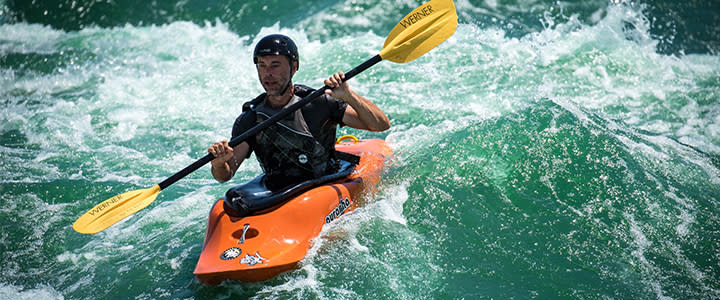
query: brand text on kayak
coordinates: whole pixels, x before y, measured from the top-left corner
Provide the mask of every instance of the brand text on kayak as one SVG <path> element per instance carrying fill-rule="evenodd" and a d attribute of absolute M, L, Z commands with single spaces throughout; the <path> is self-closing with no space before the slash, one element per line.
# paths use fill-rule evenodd
<path fill-rule="evenodd" d="M 340 202 L 336 208 L 327 216 L 326 215 L 325 222 L 326 224 L 331 222 L 335 220 L 338 217 L 343 214 L 344 211 L 350 206 L 350 202 L 349 198 L 346 197 L 345 199 L 341 199 Z"/>

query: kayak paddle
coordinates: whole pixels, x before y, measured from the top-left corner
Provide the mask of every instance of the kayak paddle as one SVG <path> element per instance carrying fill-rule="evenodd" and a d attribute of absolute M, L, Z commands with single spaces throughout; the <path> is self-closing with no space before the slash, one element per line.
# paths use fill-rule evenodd
<path fill-rule="evenodd" d="M 452 0 L 432 0 L 417 8 L 407 15 L 395 26 L 386 39 L 383 48 L 380 53 L 345 74 L 345 82 L 384 59 L 398 63 L 406 63 L 418 58 L 446 40 L 455 32 L 457 25 L 457 14 Z M 88 211 L 73 224 L 73 229 L 79 233 L 92 234 L 99 232 L 146 207 L 155 200 L 160 191 L 203 166 L 215 158 L 211 153 L 207 155 L 151 188 L 132 191 L 117 195 L 100 203 Z M 229 143 L 229 147 L 234 147 L 291 113 L 302 107 L 324 93 L 330 87 L 326 86 L 315 91 L 294 104 L 284 109 L 240 135 L 232 139 Z"/>

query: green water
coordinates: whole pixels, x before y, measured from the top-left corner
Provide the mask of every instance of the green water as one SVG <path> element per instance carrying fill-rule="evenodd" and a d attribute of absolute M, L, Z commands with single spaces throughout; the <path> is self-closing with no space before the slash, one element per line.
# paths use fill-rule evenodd
<path fill-rule="evenodd" d="M 367 204 L 326 227 L 298 269 L 261 283 L 227 282 L 215 287 L 202 285 L 191 275 L 200 253 L 210 206 L 231 186 L 256 177 L 261 168 L 251 159 L 230 183 L 216 184 L 206 166 L 166 189 L 150 207 L 96 235 L 80 235 L 71 229 L 72 222 L 97 203 L 122 192 L 153 186 L 204 155 L 208 144 L 229 137 L 233 120 L 241 111 L 241 104 L 261 92 L 250 56 L 258 37 L 277 32 L 289 35 L 300 45 L 301 65 L 294 81 L 316 87 L 333 71 L 346 71 L 376 54 L 395 23 L 422 2 L 414 1 L 188 1 L 184 2 L 0 1 L 0 279 L 0 299 L 664 299 L 720 299 L 720 102 L 720 63 L 714 2 L 690 1 L 685 4 L 528 1 L 455 1 L 461 21 L 453 38 L 408 65 L 383 62 L 351 80 L 355 91 L 375 101 L 390 117 L 393 128 L 383 133 L 369 133 L 343 128 L 338 133 L 386 139 L 396 152 L 375 195 L 363 200 Z"/>

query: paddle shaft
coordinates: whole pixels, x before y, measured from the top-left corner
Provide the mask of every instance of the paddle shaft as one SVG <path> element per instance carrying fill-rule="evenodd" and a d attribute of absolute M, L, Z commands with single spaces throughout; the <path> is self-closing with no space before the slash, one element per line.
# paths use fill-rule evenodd
<path fill-rule="evenodd" d="M 299 101 L 275 114 L 268 119 L 256 125 L 235 138 L 231 139 L 228 143 L 230 147 L 234 147 L 238 145 L 254 135 L 270 126 L 291 113 L 299 109 L 323 94 L 325 90 L 331 88 L 326 85 L 304 97 Z M 162 190 L 200 168 L 216 157 L 209 153 L 175 174 L 158 184 Z M 381 61 L 383 57 L 376 55 L 345 74 L 345 81 L 349 80 L 355 76 Z"/>

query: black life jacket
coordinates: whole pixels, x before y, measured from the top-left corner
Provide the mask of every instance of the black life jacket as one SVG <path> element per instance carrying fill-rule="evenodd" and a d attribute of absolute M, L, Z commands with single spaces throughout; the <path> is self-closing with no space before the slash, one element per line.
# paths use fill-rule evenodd
<path fill-rule="evenodd" d="M 333 152 L 329 151 L 315 139 L 309 130 L 302 113 L 302 108 L 275 123 L 260 132 L 254 137 L 256 141 L 254 148 L 256 156 L 265 174 L 266 185 L 273 190 L 280 189 L 304 181 L 320 177 L 336 170 L 338 165 Z M 257 124 L 266 120 L 280 110 L 269 107 L 265 102 L 266 94 L 262 94 L 253 100 L 243 105 L 243 110 L 251 110 L 255 113 Z M 310 94 L 313 90 L 305 86 L 295 85 L 295 95 L 285 107 L 292 105 L 304 96 Z"/>

